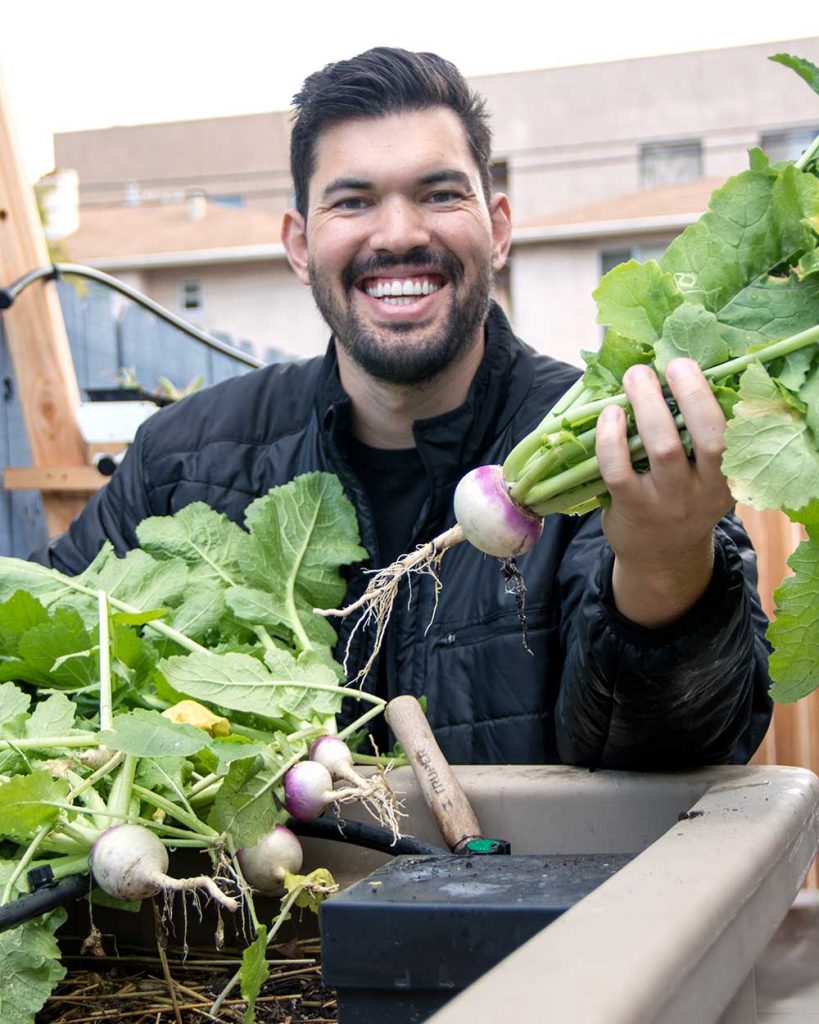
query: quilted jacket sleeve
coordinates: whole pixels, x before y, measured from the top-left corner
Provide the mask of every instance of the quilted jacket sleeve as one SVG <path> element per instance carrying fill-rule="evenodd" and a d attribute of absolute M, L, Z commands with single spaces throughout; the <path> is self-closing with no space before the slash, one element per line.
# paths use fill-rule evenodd
<path fill-rule="evenodd" d="M 563 600 L 562 633 L 565 661 L 556 715 L 558 748 L 563 762 L 593 767 L 662 770 L 721 763 L 746 763 L 762 739 L 771 717 L 767 660 L 770 649 L 764 636 L 767 620 L 756 592 L 756 563 L 749 539 L 735 515 L 724 518 L 715 530 L 715 568 L 709 588 L 697 604 L 675 623 L 653 631 L 639 626 L 619 614 L 614 605 L 611 584 L 613 555 L 602 534 L 599 515 L 594 515 L 582 525 L 566 553 L 559 577 Z"/>

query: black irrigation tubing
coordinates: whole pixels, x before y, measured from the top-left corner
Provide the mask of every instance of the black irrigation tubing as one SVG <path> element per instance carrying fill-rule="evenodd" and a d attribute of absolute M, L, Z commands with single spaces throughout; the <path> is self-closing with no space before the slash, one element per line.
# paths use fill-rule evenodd
<path fill-rule="evenodd" d="M 391 832 L 383 828 L 365 823 L 335 818 L 320 818 L 309 822 L 288 821 L 288 825 L 298 836 L 343 842 L 393 855 L 426 855 L 438 856 L 447 855 L 448 851 L 409 836 L 404 836 L 395 840 Z M 66 906 L 90 892 L 91 883 L 88 875 L 73 875 L 56 882 L 46 883 L 0 907 L 0 933 L 57 908 Z"/>
<path fill-rule="evenodd" d="M 110 275 L 91 267 L 68 263 L 54 263 L 50 266 L 32 270 L 5 288 L 0 288 L 0 310 L 8 309 L 23 290 L 37 280 L 56 280 L 63 276 L 72 276 L 88 279 L 104 285 L 123 295 L 189 336 L 216 351 L 254 368 L 260 368 L 267 365 L 264 361 L 216 338 L 168 310 L 153 300 Z"/>

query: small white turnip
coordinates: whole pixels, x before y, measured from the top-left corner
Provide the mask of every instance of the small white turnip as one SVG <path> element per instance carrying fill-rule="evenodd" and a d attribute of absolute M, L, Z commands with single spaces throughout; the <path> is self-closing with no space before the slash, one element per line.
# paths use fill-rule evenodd
<path fill-rule="evenodd" d="M 168 852 L 154 833 L 140 825 L 125 823 L 106 829 L 96 840 L 89 856 L 89 867 L 96 882 L 109 896 L 128 901 L 140 901 L 163 891 L 191 891 L 204 888 L 212 898 L 231 911 L 238 909 L 238 901 L 224 894 L 213 879 L 206 875 L 185 879 L 172 878 L 166 874 L 169 864 Z"/>
<path fill-rule="evenodd" d="M 265 894 L 273 894 L 281 890 L 286 872 L 293 874 L 297 873 L 301 867 L 303 859 L 302 847 L 296 835 L 284 825 L 276 825 L 273 830 L 266 835 L 253 846 L 240 849 L 237 855 L 244 879 L 255 889 Z"/>

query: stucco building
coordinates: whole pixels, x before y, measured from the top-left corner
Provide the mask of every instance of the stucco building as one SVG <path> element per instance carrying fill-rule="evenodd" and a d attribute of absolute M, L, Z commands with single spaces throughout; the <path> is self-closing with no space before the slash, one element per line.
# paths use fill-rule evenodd
<path fill-rule="evenodd" d="M 496 184 L 510 195 L 516 228 L 509 266 L 497 286 L 520 335 L 537 348 L 577 363 L 581 349 L 596 347 L 601 337 L 591 294 L 602 272 L 626 257 L 651 258 L 705 209 L 710 192 L 725 178 L 747 166 L 747 149 L 761 144 L 773 158 L 795 157 L 819 130 L 819 101 L 791 71 L 765 59 L 775 52 L 791 52 L 819 63 L 819 36 L 763 45 L 481 77 L 471 82 L 487 98 L 495 131 Z M 287 157 L 289 122 L 287 111 L 245 116 L 66 133 L 55 136 L 56 166 L 78 170 L 80 203 L 79 229 L 64 241 L 70 258 L 108 270 L 203 326 L 252 343 L 260 355 L 271 349 L 301 357 L 322 351 L 327 333 L 308 292 L 289 271 L 279 239 L 280 218 L 292 199 Z"/>

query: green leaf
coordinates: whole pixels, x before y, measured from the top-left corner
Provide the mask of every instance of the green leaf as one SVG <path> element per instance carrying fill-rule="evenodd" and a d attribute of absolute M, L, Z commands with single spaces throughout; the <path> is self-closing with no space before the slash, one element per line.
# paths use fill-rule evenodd
<path fill-rule="evenodd" d="M 31 701 L 30 697 L 11 682 L 5 682 L 0 687 L 0 729 L 4 734 L 16 736 L 21 735 L 23 723 L 26 719 Z"/>
<path fill-rule="evenodd" d="M 651 363 L 653 350 L 651 346 L 623 336 L 612 330 L 607 330 L 601 349 L 597 353 L 582 351 L 581 355 L 588 366 L 584 374 L 584 385 L 602 397 L 622 391 L 622 381 L 625 371 L 632 365 L 639 363 Z"/>
<path fill-rule="evenodd" d="M 18 647 L 18 663 L 0 663 L 0 679 L 14 679 L 50 687 L 71 690 L 85 687 L 98 682 L 98 655 L 95 649 L 95 643 L 76 609 L 65 607 L 49 612 L 48 621 L 31 627 L 21 638 Z"/>
<path fill-rule="evenodd" d="M 253 1024 L 255 1017 L 255 1004 L 262 987 L 269 975 L 269 969 L 266 951 L 267 929 L 265 925 L 259 925 L 255 940 L 244 949 L 240 973 L 242 998 L 248 1003 L 243 1016 L 243 1024 Z"/>
<path fill-rule="evenodd" d="M 684 357 L 693 359 L 703 368 L 709 368 L 727 360 L 731 355 L 730 347 L 721 334 L 719 321 L 714 313 L 692 303 L 685 303 L 674 310 L 664 321 L 662 336 L 655 346 L 657 369 L 664 374 L 668 364 L 673 358 Z"/>
<path fill-rule="evenodd" d="M 743 326 L 739 312 L 726 319 L 721 312 L 734 299 L 740 308 L 752 309 L 759 298 L 744 300 L 736 298 L 762 275 L 768 275 L 791 257 L 815 246 L 815 238 L 806 221 L 819 211 L 819 182 L 811 175 L 802 173 L 790 165 L 773 174 L 770 169 L 746 171 L 730 179 L 712 195 L 708 212 L 670 244 L 660 262 L 663 270 L 672 274 L 686 301 L 698 303 L 716 314 L 722 322 Z M 766 319 L 750 317 L 752 331 Z"/>
<path fill-rule="evenodd" d="M 191 571 L 191 579 L 197 582 L 217 582 L 222 586 L 235 584 L 239 570 L 238 553 L 247 539 L 246 533 L 226 516 L 217 512 L 202 502 L 196 502 L 182 509 L 172 516 L 148 518 L 137 527 L 137 536 L 142 548 L 159 559 L 175 557 L 185 562 Z"/>
<path fill-rule="evenodd" d="M 813 367 L 799 391 L 799 397 L 805 404 L 807 408 L 806 419 L 807 424 L 813 435 L 814 444 L 819 448 L 819 360 Z"/>
<path fill-rule="evenodd" d="M 107 542 L 90 566 L 77 578 L 78 582 L 95 591 L 99 589 L 141 611 L 173 606 L 183 599 L 188 587 L 188 567 L 179 559 L 158 560 L 140 549 L 131 550 L 122 558 L 117 557 L 112 547 Z M 92 610 L 96 615 L 96 599 Z"/>
<path fill-rule="evenodd" d="M 815 93 L 819 93 L 819 68 L 806 59 L 784 53 L 780 53 L 769 57 L 770 60 L 781 64 L 788 67 L 793 70 L 808 83 Z"/>
<path fill-rule="evenodd" d="M 324 709 L 340 700 L 337 695 L 309 689 L 310 682 L 336 685 L 336 678 L 323 662 L 316 657 L 297 660 L 285 652 L 268 652 L 273 668 L 272 672 L 255 658 L 247 655 L 231 653 L 221 655 L 193 653 L 187 656 L 170 657 L 159 663 L 159 669 L 174 691 L 215 706 L 276 719 L 296 708 L 298 713 L 317 707 Z M 305 685 L 293 686 L 294 681 Z"/>
<path fill-rule="evenodd" d="M 296 875 L 286 872 L 283 885 L 288 894 L 299 889 L 299 893 L 294 902 L 294 906 L 310 910 L 318 915 L 320 905 L 326 897 L 336 891 L 338 887 L 329 871 L 323 868 L 319 868 L 306 875 Z"/>
<path fill-rule="evenodd" d="M 56 601 L 72 593 L 69 580 L 55 570 L 44 567 L 35 563 L 13 558 L 0 557 L 0 600 L 5 601 L 12 597 L 17 591 L 24 590 L 31 596 L 39 599 L 46 608 Z"/>
<path fill-rule="evenodd" d="M 192 767 L 191 762 L 182 756 L 161 756 L 141 759 L 136 772 L 136 780 L 139 785 L 154 792 L 167 792 L 180 799 L 183 795 L 191 773 Z"/>
<path fill-rule="evenodd" d="M 48 621 L 48 614 L 41 602 L 25 591 L 18 591 L 0 605 L 0 654 L 7 657 L 17 655 L 20 637 L 32 627 Z"/>
<path fill-rule="evenodd" d="M 303 475 L 251 503 L 246 510 L 246 523 L 252 534 L 252 543 L 243 545 L 239 553 L 239 561 L 246 583 L 271 593 L 282 603 L 285 614 L 292 620 L 295 611 L 318 607 L 334 607 L 344 596 L 346 585 L 338 573 L 339 566 L 368 558 L 367 552 L 358 543 L 358 526 L 354 509 L 346 497 L 337 478 L 326 473 L 315 472 Z"/>
<path fill-rule="evenodd" d="M 45 700 L 37 704 L 25 727 L 27 736 L 43 738 L 65 736 L 73 730 L 76 711 L 76 705 L 63 693 L 54 693 Z"/>
<path fill-rule="evenodd" d="M 116 624 L 122 624 L 136 626 L 143 625 L 162 618 L 167 615 L 167 609 L 163 608 L 158 608 L 145 611 L 132 613 L 122 612 L 117 612 L 111 615 L 111 621 Z"/>
<path fill-rule="evenodd" d="M 675 284 L 674 277 L 664 271 L 656 261 L 641 263 L 631 260 L 614 268 L 603 277 L 599 286 L 593 294 L 599 309 L 597 322 L 606 325 L 622 336 L 641 342 L 652 344 L 661 336 L 664 319 L 684 300 Z"/>
<path fill-rule="evenodd" d="M 171 611 L 168 624 L 191 639 L 200 640 L 224 625 L 226 607 L 224 591 L 212 583 L 205 582 L 195 584 L 178 606 Z"/>
<path fill-rule="evenodd" d="M 66 921 L 66 910 L 59 909 L 49 914 L 4 932 L 0 932 L 0 1020 L 5 1024 L 32 1024 L 56 985 L 67 973 L 60 961 L 60 952 L 54 933 Z"/>
<path fill-rule="evenodd" d="M 110 749 L 141 757 L 155 758 L 166 757 L 188 757 L 209 744 L 209 736 L 205 731 L 189 725 L 172 722 L 156 711 L 136 709 L 128 713 L 114 716 L 112 730 L 100 734 L 101 741 Z"/>
<path fill-rule="evenodd" d="M 752 364 L 743 374 L 740 384 L 740 402 L 734 407 L 734 417 L 728 425 L 725 436 L 726 446 L 722 468 L 735 499 L 759 509 L 778 509 L 785 505 L 799 509 L 819 497 L 819 453 L 806 421 L 782 395 L 779 388 L 761 364 Z"/>
<path fill-rule="evenodd" d="M 283 808 L 283 785 L 281 781 L 272 782 L 279 770 L 277 762 L 268 755 L 258 755 L 252 758 L 242 758 L 232 763 L 220 787 L 207 821 L 210 826 L 223 834 L 230 835 L 236 848 L 253 845 L 278 824 L 286 822 L 288 815 Z M 274 795 L 279 801 L 278 807 Z"/>
<path fill-rule="evenodd" d="M 819 634 L 819 502 L 814 502 L 809 513 L 803 517 L 811 522 L 808 539 L 800 543 L 788 562 L 796 575 L 786 579 L 775 594 L 776 615 L 768 630 L 768 637 L 774 648 L 770 661 L 770 672 L 774 683 L 770 691 L 773 700 L 792 703 L 819 687 L 816 658 L 816 638 Z"/>
<path fill-rule="evenodd" d="M 819 249 L 815 249 L 805 254 L 800 260 L 795 269 L 796 276 L 801 280 L 813 275 L 819 274 Z"/>
<path fill-rule="evenodd" d="M 225 592 L 225 600 L 228 608 L 239 620 L 250 625 L 263 626 L 286 638 L 290 646 L 295 646 L 292 617 L 283 611 L 280 605 L 272 600 L 270 593 L 254 587 L 237 586 Z M 337 639 L 335 631 L 326 619 L 315 615 L 303 603 L 297 601 L 297 614 L 307 636 L 313 642 L 333 647 Z"/>
<path fill-rule="evenodd" d="M 64 802 L 70 788 L 66 780 L 54 780 L 46 770 L 36 769 L 26 776 L 16 776 L 0 786 L 0 835 L 20 843 L 27 842 L 41 826 L 55 821 L 60 812 L 59 808 L 50 806 L 48 802 Z"/>

